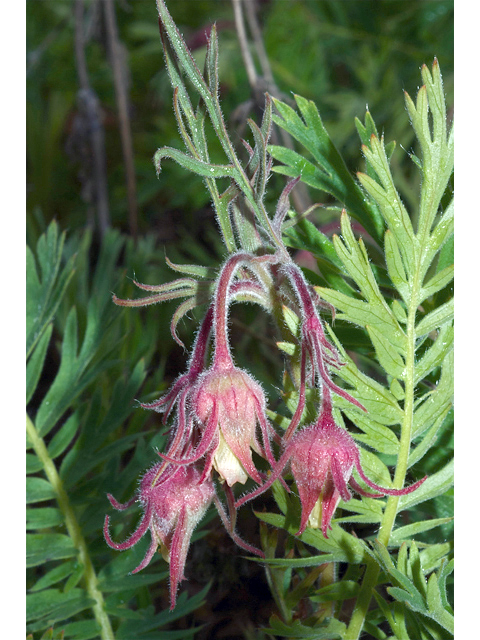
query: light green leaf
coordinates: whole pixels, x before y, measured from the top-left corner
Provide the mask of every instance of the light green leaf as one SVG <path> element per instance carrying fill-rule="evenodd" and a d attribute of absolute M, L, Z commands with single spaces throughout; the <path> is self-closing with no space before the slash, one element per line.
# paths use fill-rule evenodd
<path fill-rule="evenodd" d="M 436 254 L 454 234 L 454 202 L 453 198 L 438 221 L 431 234 L 428 244 L 425 248 L 427 254 L 425 257 L 425 263 L 429 265 Z"/>
<path fill-rule="evenodd" d="M 387 590 L 388 594 L 400 602 L 404 602 L 411 609 L 417 612 L 426 614 L 427 612 L 426 608 L 420 594 L 415 594 L 409 591 L 396 587 L 388 587 Z"/>
<path fill-rule="evenodd" d="M 441 328 L 433 344 L 416 364 L 415 371 L 414 383 L 417 384 L 435 368 L 442 365 L 447 355 L 453 347 L 454 331 L 453 326 L 444 324 Z"/>
<path fill-rule="evenodd" d="M 298 315 L 291 309 L 285 305 L 282 305 L 282 312 L 283 318 L 289 330 L 294 336 L 298 334 L 299 324 L 300 326 L 300 319 Z"/>
<path fill-rule="evenodd" d="M 408 461 L 408 468 L 412 467 L 415 464 L 429 451 L 435 441 L 438 432 L 449 412 L 452 406 L 448 405 L 443 410 L 425 435 L 420 443 L 410 450 Z"/>
<path fill-rule="evenodd" d="M 438 623 L 453 635 L 454 631 L 454 620 L 453 615 L 444 608 L 437 579 L 437 575 L 433 573 L 428 580 L 427 593 L 427 602 L 429 610 L 429 615 Z"/>
<path fill-rule="evenodd" d="M 427 283 L 423 285 L 420 291 L 420 295 L 419 302 L 423 302 L 427 298 L 439 291 L 449 284 L 453 278 L 454 274 L 454 265 L 450 265 L 434 275 Z"/>
<path fill-rule="evenodd" d="M 414 415 L 414 424 L 412 437 L 415 438 L 426 430 L 442 415 L 452 406 L 454 386 L 453 367 L 453 350 L 450 350 L 446 355 L 443 363 L 440 381 L 437 384 L 435 390 L 424 395 L 420 400 L 420 405 L 417 404 Z"/>
<path fill-rule="evenodd" d="M 396 547 L 401 545 L 406 540 L 408 540 L 419 534 L 452 521 L 453 517 L 447 518 L 440 518 L 417 522 L 397 528 L 393 532 L 389 541 L 389 546 Z"/>
<path fill-rule="evenodd" d="M 328 554 L 329 560 L 325 560 L 329 562 L 334 558 L 337 561 L 358 564 L 365 561 L 365 552 L 364 548 L 359 540 L 345 531 L 340 527 L 334 524 L 333 530 L 329 532 L 329 539 L 324 538 L 323 534 L 318 530 L 307 528 L 305 532 L 300 536 L 300 540 L 314 547 L 323 553 Z M 257 517 L 263 521 L 286 530 L 293 535 L 298 531 L 299 522 L 292 522 L 286 516 L 272 513 L 256 512 Z"/>
<path fill-rule="evenodd" d="M 416 106 L 406 94 L 406 103 L 415 132 L 420 142 L 422 151 L 423 179 L 418 227 L 418 234 L 425 239 L 429 234 L 443 195 L 451 175 L 453 167 L 453 124 L 450 132 L 447 137 L 446 112 L 441 76 L 438 62 L 435 58 L 431 73 L 425 64 L 422 68 L 422 77 L 425 84 L 418 92 Z M 432 115 L 433 127 L 431 132 L 428 116 L 429 108 Z"/>
<path fill-rule="evenodd" d="M 377 455 L 363 448 L 360 448 L 360 460 L 364 471 L 369 478 L 378 484 L 387 488 L 391 487 L 392 483 L 392 480 L 390 472 L 387 466 L 381 461 Z M 359 478 L 357 478 L 361 486 L 364 486 L 363 481 Z"/>
<path fill-rule="evenodd" d="M 404 264 L 408 276 L 412 274 L 414 267 L 415 238 L 409 216 L 397 193 L 387 163 L 387 170 L 382 172 L 383 163 L 382 158 L 377 162 L 377 157 L 373 154 L 379 150 L 376 144 L 373 152 L 366 147 L 362 147 L 366 159 L 370 162 L 377 173 L 380 171 L 386 181 L 383 187 L 372 178 L 364 173 L 357 173 L 357 177 L 364 188 L 377 204 L 389 228 L 395 237 L 399 247 L 402 247 Z"/>
<path fill-rule="evenodd" d="M 379 363 L 386 372 L 393 377 L 403 380 L 405 375 L 405 362 L 401 356 L 390 341 L 388 335 L 386 337 L 385 333 L 379 331 L 373 326 L 365 325 L 375 350 Z"/>
<path fill-rule="evenodd" d="M 233 165 L 221 165 L 208 163 L 171 147 L 161 147 L 154 155 L 154 163 L 158 174 L 161 168 L 161 161 L 165 158 L 171 158 L 183 167 L 189 171 L 204 177 L 213 178 L 218 178 L 227 177 L 235 179 L 237 183 L 241 182 L 238 172 Z"/>
<path fill-rule="evenodd" d="M 420 552 L 422 565 L 427 575 L 440 566 L 445 561 L 447 557 L 452 555 L 453 551 L 453 541 L 449 541 L 449 542 L 434 544 L 427 547 Z"/>
<path fill-rule="evenodd" d="M 394 395 L 397 400 L 403 400 L 405 397 L 405 390 L 401 383 L 396 379 L 393 379 L 390 386 L 390 392 Z"/>
<path fill-rule="evenodd" d="M 296 95 L 295 99 L 303 120 L 291 107 L 277 99 L 273 99 L 274 104 L 281 117 L 273 116 L 274 122 L 285 130 L 297 140 L 311 153 L 319 168 L 315 174 L 318 184 L 311 185 L 331 194 L 346 207 L 352 217 L 358 220 L 376 240 L 381 240 L 383 233 L 383 223 L 375 208 L 371 206 L 363 197 L 362 193 L 350 174 L 342 158 L 329 137 L 314 103 Z M 303 175 L 306 168 L 308 175 L 307 180 L 312 178 L 312 172 L 302 156 L 283 156 L 284 160 L 277 156 L 278 153 L 283 154 L 283 148 L 269 146 L 268 150 L 274 158 L 284 161 L 288 167 L 275 167 L 274 170 L 294 177 L 301 176 L 304 181 Z"/>
<path fill-rule="evenodd" d="M 416 325 L 416 332 L 417 336 L 421 336 L 427 334 L 446 323 L 452 321 L 454 316 L 454 300 L 452 299 L 429 313 Z"/>
<path fill-rule="evenodd" d="M 404 608 L 402 604 L 390 601 L 388 602 L 374 590 L 373 595 L 379 607 L 389 624 L 396 638 L 401 638 L 407 640 L 411 640 L 405 625 L 405 617 L 403 611 Z M 398 609 L 401 608 L 401 613 Z"/>
<path fill-rule="evenodd" d="M 320 296 L 342 311 L 341 317 L 360 326 L 366 326 L 367 324 L 388 335 L 391 343 L 404 353 L 406 349 L 406 338 L 404 333 L 380 291 L 378 284 L 372 270 L 367 252 L 362 239 L 357 241 L 354 235 L 347 215 L 342 213 L 341 221 L 342 239 L 335 235 L 333 241 L 337 253 L 349 274 L 355 281 L 359 287 L 366 302 L 361 301 L 341 293 L 319 287 Z"/>
<path fill-rule="evenodd" d="M 393 455 L 398 455 L 399 440 L 392 430 L 373 419 L 369 414 L 365 414 L 357 411 L 355 412 L 344 409 L 344 413 L 351 419 L 358 428 L 365 432 L 365 435 L 356 433 L 352 434 L 356 440 L 365 444 L 382 453 Z"/>
<path fill-rule="evenodd" d="M 337 375 L 355 389 L 353 394 L 367 409 L 369 416 L 378 423 L 386 425 L 401 424 L 403 417 L 403 412 L 399 405 L 394 395 L 382 385 L 360 371 L 347 354 L 336 337 L 331 328 L 327 325 L 327 330 L 330 336 L 337 347 L 344 363 Z M 339 396 L 336 396 L 336 405 L 343 410 L 347 409 L 351 409 L 351 404 Z"/>
<path fill-rule="evenodd" d="M 454 477 L 453 469 L 454 469 L 453 459 L 442 469 L 438 472 L 428 477 L 426 481 L 416 490 L 413 493 L 399 497 L 398 511 L 409 509 L 415 505 L 424 502 L 444 493 L 453 485 Z"/>
<path fill-rule="evenodd" d="M 396 239 L 393 233 L 388 229 L 385 234 L 385 256 L 388 272 L 392 282 L 400 293 L 407 306 L 410 300 L 410 289 L 408 283 L 407 276 L 403 264 L 402 255 Z"/>
<path fill-rule="evenodd" d="M 353 498 L 347 502 L 341 501 L 340 506 L 343 512 L 347 511 L 359 515 L 342 514 L 342 517 L 334 518 L 335 523 L 351 522 L 374 523 L 380 523 L 383 516 L 383 508 L 385 503 L 380 500 L 367 498 L 359 499 Z"/>
<path fill-rule="evenodd" d="M 454 568 L 454 560 L 447 561 L 447 559 L 444 559 L 441 564 L 439 571 L 437 573 L 437 580 L 443 607 L 448 611 L 454 613 L 447 599 L 446 586 L 446 581 L 447 577 L 451 574 Z"/>

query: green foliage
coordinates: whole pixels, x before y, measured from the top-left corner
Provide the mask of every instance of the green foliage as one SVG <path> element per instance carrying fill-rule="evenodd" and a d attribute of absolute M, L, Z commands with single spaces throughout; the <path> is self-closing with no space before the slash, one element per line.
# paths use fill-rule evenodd
<path fill-rule="evenodd" d="M 422 463 L 446 429 L 450 431 L 453 387 L 453 299 L 450 285 L 453 274 L 453 264 L 439 258 L 444 247 L 448 247 L 453 235 L 453 200 L 448 190 L 453 164 L 453 126 L 448 130 L 439 65 L 435 60 L 432 70 L 422 67 L 423 84 L 415 102 L 406 94 L 407 111 L 420 144 L 421 158 L 414 159 L 423 179 L 416 210 L 410 215 L 397 192 L 390 167 L 391 151 L 378 136 L 372 116 L 367 112 L 365 124 L 357 123 L 368 172 L 357 174 L 361 186 L 354 185 L 313 104 L 296 96 L 300 116 L 288 105 L 275 101 L 280 114 L 275 121 L 295 137 L 314 158 L 316 166 L 295 151 L 271 147 L 272 154 L 287 165 L 276 169 L 287 175 L 299 176 L 309 185 L 331 194 L 346 208 L 341 215 L 341 235 L 329 239 L 306 220 L 285 233 L 291 247 L 308 249 L 317 259 L 324 286 L 315 287 L 321 298 L 336 308 L 335 327 L 328 330 L 346 364 L 337 373 L 368 411 L 363 415 L 342 398 L 336 398 L 336 405 L 358 430 L 353 436 L 378 454 L 363 450 L 362 464 L 379 484 L 401 486 L 407 472 L 420 476 Z M 451 524 L 451 514 L 435 510 L 435 499 L 444 499 L 453 482 L 452 449 L 446 449 L 423 486 L 412 494 L 382 502 L 365 498 L 343 504 L 344 514 L 338 519 L 328 540 L 308 529 L 300 538 L 326 555 L 267 560 L 278 571 L 283 567 L 284 584 L 290 584 L 290 570 L 333 562 L 368 565 L 358 596 L 360 603 L 341 637 L 350 640 L 357 637 L 363 626 L 377 638 L 388 637 L 373 631 L 379 614 L 387 618 L 395 638 L 441 638 L 453 633 L 452 615 L 445 588 L 447 575 L 451 572 L 449 544 L 443 545 L 436 557 L 437 542 L 424 542 L 423 533 Z M 299 504 L 278 487 L 273 495 L 283 514 L 257 513 L 260 519 L 294 534 L 298 526 Z M 374 542 L 374 553 L 337 524 L 349 522 L 380 525 L 378 540 Z M 374 246 L 369 252 L 362 238 L 357 239 L 349 217 L 357 219 L 383 249 L 383 256 Z M 336 337 L 353 325 L 358 329 L 344 345 L 362 353 L 362 368 Z M 393 584 L 387 591 L 399 604 L 392 607 L 374 588 L 386 579 Z M 410 523 L 394 529 L 395 518 L 408 510 Z M 373 592 L 379 609 L 362 610 L 363 603 L 368 603 Z M 393 483 L 384 462 L 391 464 L 396 458 L 396 471 Z M 281 594 L 286 602 L 292 592 L 288 587 Z M 310 637 L 308 630 L 293 637 Z M 396 569 L 393 557 L 399 547 Z M 408 544 L 410 560 L 404 560 Z M 425 502 L 430 505 L 427 511 L 421 511 Z M 365 557 L 366 551 L 376 563 Z"/>
<path fill-rule="evenodd" d="M 354 120 L 368 104 L 381 132 L 388 122 L 389 131 L 409 149 L 413 140 L 412 132 L 404 118 L 401 101 L 393 99 L 406 87 L 416 86 L 419 65 L 440 54 L 449 109 L 453 100 L 453 4 L 451 0 L 417 3 L 395 3 L 372 0 L 350 0 L 345 3 L 303 0 L 288 4 L 283 0 L 257 3 L 259 22 L 262 28 L 265 46 L 275 80 L 284 95 L 298 94 L 316 103 L 326 127 L 350 167 L 357 167 L 358 149 Z M 27 159 L 29 230 L 32 246 L 43 230 L 40 220 L 57 219 L 62 229 L 81 229 L 89 212 L 77 181 L 82 166 L 79 158 L 66 153 L 73 136 L 73 121 L 79 110 L 76 98 L 78 89 L 77 63 L 74 53 L 75 21 L 71 2 L 27 2 L 26 7 L 27 65 Z M 119 34 L 126 56 L 139 214 L 140 234 L 158 232 L 165 241 L 172 230 L 171 213 L 182 211 L 175 219 L 176 241 L 186 232 L 194 238 L 203 234 L 204 219 L 197 213 L 209 204 L 202 179 L 192 175 L 187 180 L 183 168 L 173 165 L 157 179 L 151 169 L 151 158 L 158 145 L 177 146 L 178 128 L 171 106 L 171 90 L 163 61 L 154 1 L 115 3 Z M 205 27 L 216 20 L 220 38 L 219 75 L 223 108 L 232 130 L 246 126 L 243 118 L 233 117 L 237 107 L 248 108 L 250 93 L 233 22 L 231 2 L 212 0 L 177 0 L 168 4 L 172 17 L 187 41 L 201 69 L 205 55 Z M 105 136 L 110 207 L 114 227 L 126 229 L 126 189 L 112 70 L 99 7 L 94 3 L 85 2 L 85 52 L 90 84 L 98 96 L 105 114 Z M 400 154 L 392 161 L 408 170 L 398 176 L 404 195 L 415 191 L 416 180 Z M 247 115 L 258 121 L 257 105 L 252 105 Z M 270 190 L 282 188 L 275 175 L 270 182 Z"/>
<path fill-rule="evenodd" d="M 102 533 L 104 513 L 108 508 L 106 492 L 124 493 L 135 486 L 139 471 L 154 461 L 154 446 L 160 446 L 164 437 L 137 429 L 132 407 L 145 377 L 145 346 L 134 326 L 125 357 L 136 364 L 129 376 L 124 373 L 122 364 L 111 350 L 123 339 L 122 314 L 111 302 L 111 287 L 118 277 L 116 261 L 126 242 L 118 233 L 112 232 L 105 238 L 90 282 L 87 270 L 74 276 L 74 264 L 87 265 L 91 238 L 80 241 L 71 239 L 68 252 L 55 222 L 38 241 L 36 253 L 28 252 L 27 297 L 30 303 L 27 321 L 27 570 L 27 630 L 37 638 L 71 638 L 78 640 L 117 638 L 176 638 L 179 634 L 168 630 L 174 620 L 184 617 L 202 604 L 209 586 L 189 600 L 183 593 L 174 614 L 155 612 L 151 599 L 143 596 L 145 586 L 155 584 L 155 593 L 166 592 L 168 571 L 155 571 L 134 577 L 128 575 L 139 555 L 128 551 L 121 559 L 104 544 Z M 47 360 L 58 357 L 57 369 L 49 385 L 40 384 Z M 80 295 L 76 296 L 77 306 L 69 306 L 69 281 L 87 292 L 85 304 Z M 122 457 L 127 451 L 133 456 L 131 463 L 120 471 Z M 189 638 L 196 632 L 194 627 L 180 636 Z"/>

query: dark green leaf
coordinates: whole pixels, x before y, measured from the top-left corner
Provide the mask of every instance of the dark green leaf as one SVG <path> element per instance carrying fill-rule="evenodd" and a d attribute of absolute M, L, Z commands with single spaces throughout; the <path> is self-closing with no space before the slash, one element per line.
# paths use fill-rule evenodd
<path fill-rule="evenodd" d="M 43 529 L 53 527 L 63 523 L 64 519 L 62 514 L 59 509 L 51 507 L 47 507 L 43 508 L 30 508 L 26 510 L 27 525 L 27 529 L 33 530 L 38 529 Z"/>
<path fill-rule="evenodd" d="M 27 287 L 26 306 L 27 360 L 35 346 L 54 317 L 69 281 L 73 275 L 74 256 L 69 260 L 61 272 L 60 270 L 65 234 L 59 235 L 57 222 L 53 221 L 49 226 L 46 233 L 41 236 L 37 244 L 37 257 L 40 272 L 38 274 L 35 259 L 31 251 L 27 246 Z"/>
<path fill-rule="evenodd" d="M 53 327 L 53 323 L 49 323 L 45 328 L 27 364 L 26 373 L 26 403 L 28 404 L 34 393 L 41 375 L 48 347 L 52 333 Z"/>
<path fill-rule="evenodd" d="M 48 452 L 51 458 L 53 459 L 62 454 L 72 441 L 76 435 L 79 425 L 79 416 L 78 412 L 73 413 L 65 423 L 53 437 L 48 446 Z"/>
<path fill-rule="evenodd" d="M 194 596 L 188 599 L 186 592 L 184 591 L 179 595 L 175 609 L 171 612 L 167 610 L 155 615 L 146 616 L 145 611 L 141 612 L 139 620 L 129 620 L 122 622 L 116 633 L 116 640 L 130 640 L 134 638 L 142 639 L 147 632 L 153 629 L 157 630 L 157 635 L 159 626 L 173 622 L 197 609 L 204 601 L 211 584 L 207 584 L 205 588 Z"/>
<path fill-rule="evenodd" d="M 46 480 L 42 478 L 32 477 L 28 477 L 26 480 L 26 500 L 27 504 L 44 501 L 56 498 L 56 492 L 50 483 Z"/>
<path fill-rule="evenodd" d="M 89 306 L 86 331 L 81 349 L 78 354 L 77 318 L 76 309 L 72 308 L 68 316 L 63 339 L 60 368 L 38 411 L 36 418 L 36 426 L 40 436 L 45 436 L 53 427 L 73 401 L 89 383 L 93 381 L 108 364 L 102 363 L 89 367 L 103 334 L 101 323 L 103 319 L 97 315 L 96 305 L 93 300 Z"/>
<path fill-rule="evenodd" d="M 26 471 L 27 475 L 35 473 L 43 469 L 43 464 L 35 454 L 26 453 Z"/>
<path fill-rule="evenodd" d="M 41 629 L 54 624 L 71 617 L 80 612 L 91 607 L 95 601 L 88 597 L 84 591 L 80 589 L 74 589 L 67 594 L 62 592 L 57 589 L 48 589 L 36 593 L 28 594 L 26 598 L 27 610 L 27 622 L 38 620 L 39 622 L 28 626 L 26 630 L 32 630 Z"/>
<path fill-rule="evenodd" d="M 67 558 L 75 556 L 77 552 L 70 537 L 62 534 L 56 534 L 50 533 L 48 534 L 27 534 L 27 567 L 37 566 L 53 560 Z"/>
<path fill-rule="evenodd" d="M 335 147 L 326 130 L 316 107 L 314 103 L 296 95 L 295 99 L 303 120 L 299 116 L 291 107 L 277 99 L 272 100 L 281 117 L 273 116 L 274 122 L 288 132 L 311 153 L 318 165 L 318 169 L 297 154 L 286 154 L 284 148 L 270 146 L 268 150 L 274 158 L 284 162 L 291 170 L 288 174 L 295 177 L 300 176 L 306 182 L 313 179 L 315 187 L 332 194 L 336 198 L 346 207 L 352 217 L 356 218 L 375 239 L 380 241 L 383 234 L 383 222 L 375 209 L 364 199 L 361 191 L 350 174 L 343 159 Z M 313 166 L 314 172 L 308 171 Z M 283 169 L 276 166 L 275 170 Z"/>
<path fill-rule="evenodd" d="M 74 560 L 73 561 L 63 562 L 53 569 L 52 569 L 40 578 L 30 590 L 32 592 L 39 591 L 47 588 L 58 582 L 62 581 L 73 573 L 78 565 L 78 561 Z"/>
<path fill-rule="evenodd" d="M 280 636 L 284 638 L 299 638 L 315 640 L 333 640 L 342 638 L 346 628 L 345 624 L 335 619 L 331 619 L 326 623 L 312 627 L 304 625 L 298 620 L 288 624 L 281 621 L 278 617 L 274 615 L 269 619 L 270 627 L 263 630 L 266 632 L 275 636 Z"/>
<path fill-rule="evenodd" d="M 77 622 L 73 622 L 63 627 L 64 635 L 65 639 L 70 638 L 73 640 L 88 640 L 100 637 L 100 632 L 101 630 L 99 624 L 94 620 L 84 620 Z"/>
<path fill-rule="evenodd" d="M 358 594 L 360 587 L 359 583 L 347 580 L 341 580 L 316 590 L 314 595 L 309 598 L 312 602 L 328 602 L 355 598 Z"/>

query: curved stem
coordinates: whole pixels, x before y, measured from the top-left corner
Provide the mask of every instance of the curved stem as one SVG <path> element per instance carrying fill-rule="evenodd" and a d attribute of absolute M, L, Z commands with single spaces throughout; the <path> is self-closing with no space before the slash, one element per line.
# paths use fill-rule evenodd
<path fill-rule="evenodd" d="M 43 465 L 46 476 L 56 492 L 57 501 L 64 518 L 68 533 L 78 551 L 79 562 L 84 566 L 84 579 L 88 594 L 96 603 L 92 606 L 95 618 L 101 629 L 100 636 L 102 640 L 114 640 L 114 633 L 108 615 L 105 610 L 105 602 L 101 591 L 98 585 L 98 580 L 89 554 L 88 547 L 62 482 L 55 465 L 50 456 L 44 441 L 39 435 L 32 421 L 27 414 L 27 434 L 35 452 Z"/>
<path fill-rule="evenodd" d="M 222 270 L 215 290 L 214 313 L 214 328 L 215 344 L 214 361 L 213 366 L 217 369 L 229 369 L 233 367 L 228 338 L 227 322 L 229 299 L 229 292 L 231 283 L 236 270 L 243 264 L 251 262 L 252 255 L 245 253 L 237 253 L 227 260 Z"/>

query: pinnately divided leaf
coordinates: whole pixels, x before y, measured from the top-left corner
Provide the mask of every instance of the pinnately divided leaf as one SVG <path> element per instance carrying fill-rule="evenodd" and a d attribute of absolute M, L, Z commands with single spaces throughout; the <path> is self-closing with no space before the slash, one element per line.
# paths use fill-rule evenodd
<path fill-rule="evenodd" d="M 65 233 L 59 234 L 58 224 L 54 220 L 48 228 L 46 234 L 42 235 L 37 244 L 36 259 L 28 246 L 27 249 L 27 288 L 26 307 L 27 359 L 42 336 L 47 327 L 52 320 L 69 282 L 73 275 L 75 257 L 71 257 L 62 269 L 62 255 L 65 238 Z"/>

